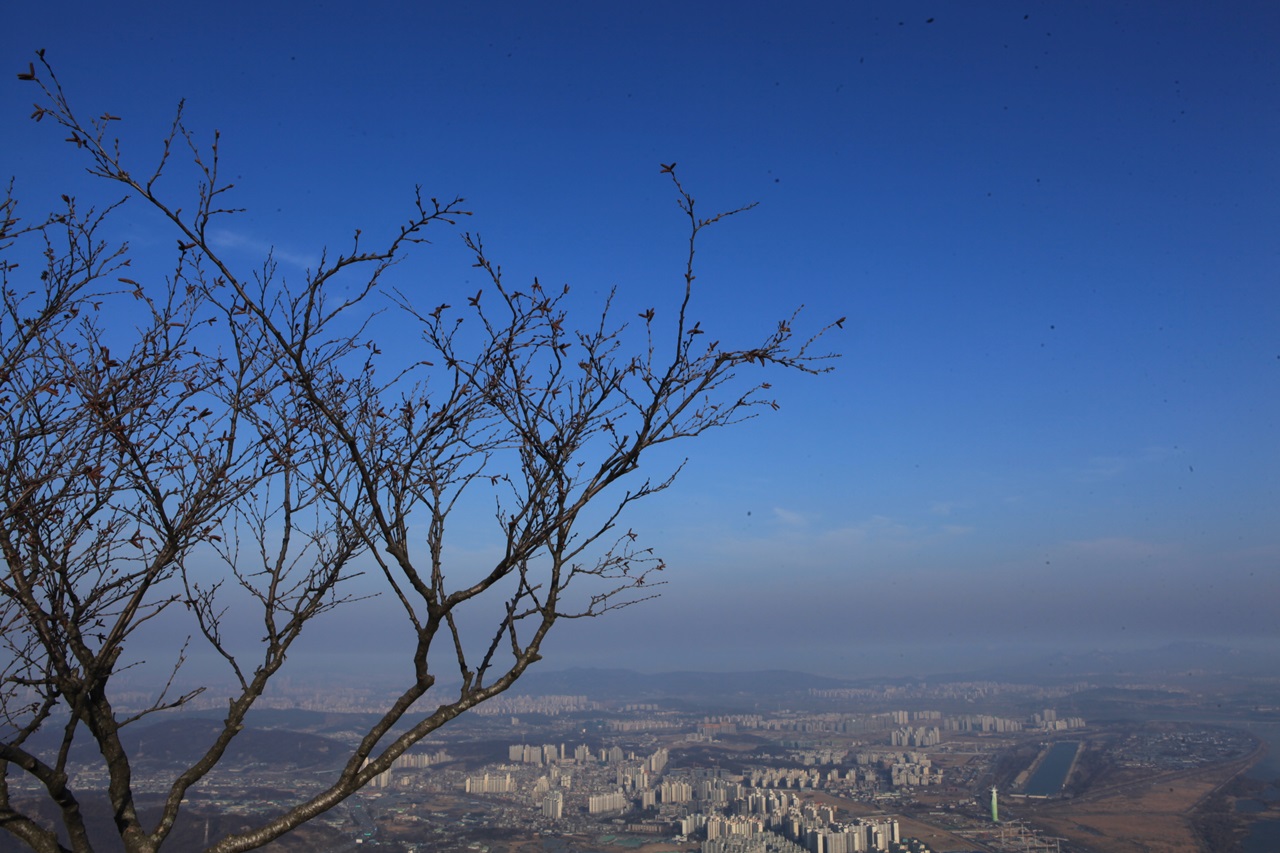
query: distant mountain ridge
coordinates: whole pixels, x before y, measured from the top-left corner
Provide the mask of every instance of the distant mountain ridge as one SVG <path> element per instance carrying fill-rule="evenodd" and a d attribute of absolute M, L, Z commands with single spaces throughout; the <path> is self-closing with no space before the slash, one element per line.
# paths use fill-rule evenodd
<path fill-rule="evenodd" d="M 1101 679 L 1108 677 L 1157 677 L 1211 675 L 1229 676 L 1274 675 L 1278 662 L 1276 654 L 1256 649 L 1247 649 L 1199 641 L 1184 641 L 1151 648 L 1112 651 L 1100 650 L 1067 651 L 1032 659 L 1022 664 L 996 665 L 979 673 L 988 676 L 1052 679 L 1063 677 Z"/>
<path fill-rule="evenodd" d="M 1019 680 L 1049 682 L 1073 679 L 1105 680 L 1116 678 L 1220 675 L 1229 677 L 1274 675 L 1280 667 L 1280 654 L 1201 641 L 1184 641 L 1151 648 L 1120 650 L 1072 650 L 1002 661 L 964 671 L 937 672 L 925 675 L 833 677 L 788 670 L 733 671 L 729 672 L 680 671 L 646 673 L 620 668 L 573 668 L 562 670 L 528 672 L 512 691 L 530 695 L 587 695 L 594 698 L 695 697 L 701 695 L 759 694 L 763 687 L 776 694 L 805 693 L 812 689 L 829 689 L 917 681 L 940 682 L 975 680 Z"/>
<path fill-rule="evenodd" d="M 565 670 L 540 672 L 531 671 L 524 676 L 515 691 L 531 695 L 582 695 L 613 698 L 689 697 L 703 695 L 759 694 L 764 687 L 780 693 L 806 692 L 814 688 L 847 687 L 850 681 L 788 670 L 773 670 L 730 672 L 707 672 L 681 671 L 657 673 L 642 673 L 625 669 L 587 668 L 573 668 Z"/>

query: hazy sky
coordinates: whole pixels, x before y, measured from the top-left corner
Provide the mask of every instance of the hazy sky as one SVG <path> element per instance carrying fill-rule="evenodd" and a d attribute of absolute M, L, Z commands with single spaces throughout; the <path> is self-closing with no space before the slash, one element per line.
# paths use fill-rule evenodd
<path fill-rule="evenodd" d="M 831 672 L 896 643 L 1019 648 L 1032 641 L 1108 646 L 1186 637 L 1276 640 L 1280 635 L 1280 10 L 1275 2 L 681 3 L 19 3 L 6 10 L 0 48 L 11 73 L 43 47 L 84 113 L 117 113 L 126 142 L 151 157 L 180 97 L 195 128 L 222 131 L 224 164 L 247 211 L 218 236 L 226 255 L 250 270 L 267 245 L 298 272 L 357 228 L 380 234 L 408 215 L 414 183 L 433 196 L 465 195 L 477 229 L 510 280 L 569 282 L 586 303 L 618 286 L 624 306 L 664 304 L 680 287 L 682 222 L 658 163 L 671 162 L 706 209 L 761 202 L 707 236 L 696 310 L 726 343 L 760 337 L 800 302 L 813 327 L 846 315 L 837 372 L 820 378 L 774 376 L 782 411 L 682 449 L 691 459 L 681 481 L 630 519 L 671 565 L 663 598 L 601 622 L 563 625 L 546 664 L 622 664 L 653 668 L 782 666 Z M 27 121 L 34 92 L 9 73 L 0 80 L 0 173 L 14 176 L 29 213 L 84 185 L 74 153 L 50 126 Z M 430 303 L 472 292 L 474 276 L 452 235 L 442 233 L 421 263 L 400 269 L 393 283 Z M 134 248 L 171 247 L 173 237 L 135 225 Z M 329 636 L 369 637 L 333 616 Z M 458 551 L 485 551 L 479 535 Z"/>

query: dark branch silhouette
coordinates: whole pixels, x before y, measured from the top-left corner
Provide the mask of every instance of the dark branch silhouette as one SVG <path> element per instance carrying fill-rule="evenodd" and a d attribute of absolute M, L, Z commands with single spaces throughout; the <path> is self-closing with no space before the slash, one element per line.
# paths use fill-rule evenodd
<path fill-rule="evenodd" d="M 211 224 L 235 214 L 220 167 L 219 137 L 203 147 L 178 110 L 154 167 L 132 170 L 108 130 L 117 116 L 81 119 L 43 56 L 20 76 L 39 96 L 33 118 L 59 126 L 94 175 L 162 215 L 177 238 L 171 274 L 163 281 L 132 270 L 130 250 L 100 237 L 115 207 L 90 211 L 66 195 L 57 214 L 24 224 L 11 187 L 0 207 L 0 545 L 6 566 L 0 580 L 0 826 L 37 851 L 91 850 L 81 802 L 105 794 L 119 834 L 107 846 L 153 852 L 166 844 L 189 789 L 216 767 L 294 644 L 317 617 L 351 600 L 355 574 L 374 573 L 412 631 L 400 691 L 323 788 L 277 816 L 212 842 L 215 853 L 255 849 L 342 802 L 430 732 L 510 687 L 541 655 L 542 644 L 557 620 L 599 616 L 650 598 L 664 563 L 619 521 L 631 505 L 669 487 L 679 469 L 648 479 L 637 472 L 649 449 L 740 422 L 774 405 L 757 374 L 764 365 L 818 373 L 828 368 L 813 344 L 827 329 L 797 339 L 793 315 L 762 340 L 734 348 L 720 344 L 693 314 L 696 244 L 703 230 L 747 207 L 703 217 L 671 165 L 662 165 L 690 227 L 682 290 L 629 323 L 614 317 L 612 297 L 592 316 L 573 316 L 565 288 L 550 293 L 536 279 L 522 290 L 505 281 L 477 234 L 462 237 L 487 281 L 476 293 L 426 311 L 382 281 L 404 253 L 469 214 L 460 198 L 442 201 L 416 193 L 405 223 L 373 245 L 357 230 L 348 250 L 289 280 L 268 256 L 255 272 L 238 269 L 211 241 Z M 134 633 L 161 614 L 187 619 L 193 638 L 219 654 L 237 685 L 217 734 L 193 763 L 173 778 L 158 816 L 143 820 L 136 805 L 133 767 L 120 731 L 140 718 L 188 704 L 200 691 L 173 693 L 183 647 L 166 684 L 147 708 L 124 713 L 113 703 L 111 685 Z M 444 556 L 451 514 L 476 492 L 491 500 L 500 557 L 483 573 L 460 578 Z M 409 364 L 387 366 L 369 337 L 373 318 L 388 309 L 422 354 Z M 72 744 L 92 742 L 108 781 L 105 791 L 76 789 L 68 782 Z M 231 589 L 256 608 L 261 642 L 229 637 L 225 615 Z M 37 784 L 57 813 L 56 825 L 10 796 L 16 773 Z M 188 159 L 197 191 L 182 203 L 161 186 Z M 501 603 L 480 643 L 463 627 L 485 599 Z M 10 259 L 34 243 L 43 254 L 40 270 Z M 41 730 L 58 734 L 53 753 L 28 746 Z M 436 689 L 437 674 L 451 669 L 462 681 L 457 690 Z"/>

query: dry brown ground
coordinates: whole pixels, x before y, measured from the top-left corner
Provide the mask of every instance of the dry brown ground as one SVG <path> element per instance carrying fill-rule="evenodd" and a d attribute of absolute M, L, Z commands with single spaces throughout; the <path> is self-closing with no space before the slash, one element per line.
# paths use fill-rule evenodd
<path fill-rule="evenodd" d="M 1235 763 L 1186 773 L 1159 774 L 1144 782 L 1134 782 L 1104 794 L 1037 807 L 1031 817 L 1033 823 L 1049 832 L 1078 842 L 1100 853 L 1189 853 L 1200 849 L 1189 821 L 1189 815 L 1200 802 L 1247 767 L 1247 763 Z"/>
<path fill-rule="evenodd" d="M 975 847 L 973 841 L 957 835 L 939 827 L 898 816 L 900 832 L 903 837 L 911 837 L 919 839 L 925 842 L 934 850 L 943 853 L 950 851 L 972 851 Z"/>
<path fill-rule="evenodd" d="M 668 841 L 656 842 L 635 846 L 613 845 L 602 844 L 598 839 L 579 836 L 567 836 L 562 839 L 572 849 L 581 849 L 617 851 L 621 853 L 692 853 L 697 850 L 699 845 L 695 843 L 678 844 Z M 490 845 L 491 853 L 540 853 L 543 849 L 541 837 L 501 842 Z"/>

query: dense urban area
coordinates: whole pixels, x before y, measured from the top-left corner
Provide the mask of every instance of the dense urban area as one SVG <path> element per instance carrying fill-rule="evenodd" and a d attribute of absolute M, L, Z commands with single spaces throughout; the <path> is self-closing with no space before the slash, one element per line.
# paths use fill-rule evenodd
<path fill-rule="evenodd" d="M 535 691 L 506 694 L 454 722 L 403 756 L 363 792 L 270 848 L 279 850 L 520 851 L 524 853 L 623 850 L 723 853 L 852 853 L 856 851 L 1137 851 L 1163 833 L 1170 849 L 1239 850 L 1252 822 L 1270 820 L 1280 800 L 1273 780 L 1244 784 L 1267 747 L 1256 731 L 1278 717 L 1255 678 L 1194 686 L 1194 673 L 1177 679 L 1103 683 L 1087 677 L 1053 683 L 1010 680 L 912 680 L 854 683 L 790 672 L 643 675 L 621 671 L 580 671 L 529 680 Z M 348 752 L 360 724 L 382 699 L 368 684 L 319 688 L 291 681 L 267 698 L 225 766 L 193 790 L 182 831 L 193 847 L 222 829 L 252 824 L 320 786 Z M 154 775 L 153 797 L 161 796 L 166 776 L 218 721 L 213 700 L 134 732 L 141 775 Z M 74 783 L 88 790 L 106 780 L 87 755 Z"/>

